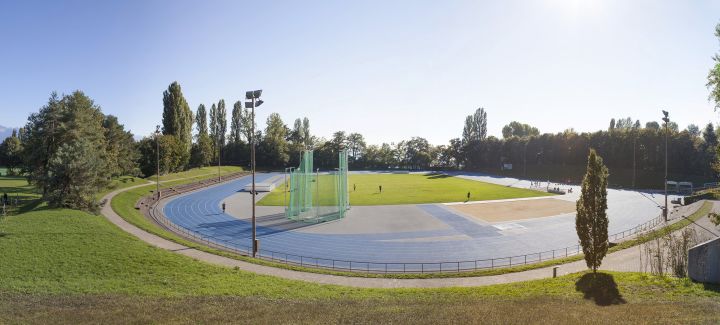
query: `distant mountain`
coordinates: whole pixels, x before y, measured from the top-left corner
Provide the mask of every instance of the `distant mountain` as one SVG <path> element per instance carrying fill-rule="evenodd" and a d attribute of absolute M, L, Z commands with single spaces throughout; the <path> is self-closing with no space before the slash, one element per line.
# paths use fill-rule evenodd
<path fill-rule="evenodd" d="M 5 127 L 0 125 L 0 142 L 1 142 L 7 137 L 11 136 L 13 128 L 9 127 Z"/>

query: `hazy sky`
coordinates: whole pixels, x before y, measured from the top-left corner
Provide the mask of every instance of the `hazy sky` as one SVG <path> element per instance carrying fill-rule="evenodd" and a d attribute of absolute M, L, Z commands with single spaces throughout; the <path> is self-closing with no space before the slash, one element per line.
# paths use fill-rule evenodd
<path fill-rule="evenodd" d="M 162 119 L 162 91 L 177 79 L 193 112 L 201 102 L 208 106 L 223 97 L 229 109 L 248 90 L 262 88 L 265 102 L 256 116 L 262 128 L 269 112 L 278 112 L 289 126 L 296 117 L 309 117 L 313 134 L 328 137 L 337 130 L 362 133 L 370 143 L 391 142 L 421 135 L 437 145 L 461 135 L 465 116 L 482 106 L 487 109 L 489 134 L 500 136 L 502 126 L 513 120 L 532 124 L 544 132 L 559 132 L 570 127 L 580 131 L 606 129 L 610 119 L 629 116 L 642 122 L 659 119 L 664 108 L 681 127 L 718 121 L 705 86 L 713 55 L 720 47 L 712 32 L 720 19 L 720 1 L 610 1 L 604 0 L 478 1 L 167 1 L 0 1 L 0 126 L 23 126 L 29 114 L 45 104 L 50 92 L 68 93 L 79 88 L 96 101 L 106 114 L 114 114 L 137 135 L 148 135 Z"/>

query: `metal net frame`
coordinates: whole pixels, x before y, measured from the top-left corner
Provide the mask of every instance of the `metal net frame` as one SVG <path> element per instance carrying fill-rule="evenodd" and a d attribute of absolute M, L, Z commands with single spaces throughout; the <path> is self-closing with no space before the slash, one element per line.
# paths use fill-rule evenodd
<path fill-rule="evenodd" d="M 332 171 L 322 172 L 313 169 L 313 151 L 303 151 L 299 166 L 295 168 L 288 168 L 286 174 L 285 211 L 286 217 L 292 220 L 312 223 L 316 223 L 343 218 L 350 207 L 349 202 L 348 179 L 348 152 L 344 150 L 339 153 L 338 162 L 338 168 Z"/>

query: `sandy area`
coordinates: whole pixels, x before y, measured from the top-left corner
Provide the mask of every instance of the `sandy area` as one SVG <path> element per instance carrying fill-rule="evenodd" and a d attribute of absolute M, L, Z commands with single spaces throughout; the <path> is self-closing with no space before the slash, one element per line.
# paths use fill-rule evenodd
<path fill-rule="evenodd" d="M 477 203 L 450 205 L 448 207 L 469 216 L 491 223 L 512 221 L 517 220 L 539 218 L 575 212 L 576 207 L 574 202 L 549 198 L 545 199 L 528 200 L 488 203 Z"/>

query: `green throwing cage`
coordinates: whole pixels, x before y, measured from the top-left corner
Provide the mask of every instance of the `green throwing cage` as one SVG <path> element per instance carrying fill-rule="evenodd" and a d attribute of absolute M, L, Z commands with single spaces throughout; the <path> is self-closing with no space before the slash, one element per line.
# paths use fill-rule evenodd
<path fill-rule="evenodd" d="M 286 207 L 285 212 L 287 217 L 292 220 L 314 223 L 343 218 L 349 208 L 348 175 L 348 151 L 344 150 L 339 153 L 339 167 L 332 171 L 322 173 L 317 170 L 313 170 L 313 151 L 303 151 L 299 167 L 288 169 L 286 196 Z"/>

